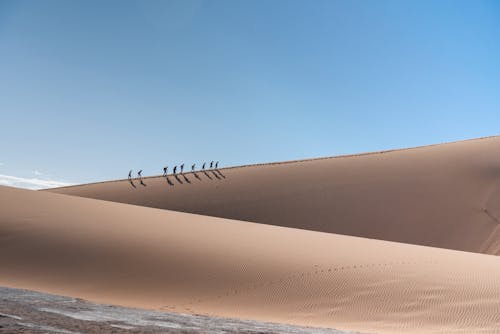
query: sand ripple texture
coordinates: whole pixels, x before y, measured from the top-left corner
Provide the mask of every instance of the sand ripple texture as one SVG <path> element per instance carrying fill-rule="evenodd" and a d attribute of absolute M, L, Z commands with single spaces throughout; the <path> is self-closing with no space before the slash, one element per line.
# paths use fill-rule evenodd
<path fill-rule="evenodd" d="M 51 193 L 0 187 L 1 218 L 0 223 L 0 285 L 36 290 L 90 300 L 94 302 L 153 309 L 161 311 L 255 320 L 369 333 L 500 333 L 500 258 L 495 256 L 450 250 L 224 219 Z"/>

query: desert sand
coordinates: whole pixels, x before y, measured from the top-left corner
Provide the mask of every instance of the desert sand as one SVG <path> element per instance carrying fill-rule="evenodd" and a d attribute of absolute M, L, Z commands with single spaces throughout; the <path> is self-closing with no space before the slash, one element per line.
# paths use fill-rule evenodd
<path fill-rule="evenodd" d="M 323 327 L 370 333 L 500 333 L 500 257 L 500 231 L 499 227 L 500 201 L 500 137 L 482 139 L 409 149 L 350 156 L 238 167 L 173 176 L 144 178 L 144 184 L 122 180 L 39 191 L 0 187 L 0 285 L 82 298 L 96 302 L 166 311 Z"/>
<path fill-rule="evenodd" d="M 0 223 L 0 285 L 30 289 L 82 298 L 97 302 L 177 312 L 184 312 L 350 330 L 370 333 L 498 333 L 500 326 L 500 258 L 495 256 L 391 242 L 198 215 L 51 193 L 0 187 L 1 218 Z"/>
<path fill-rule="evenodd" d="M 65 194 L 232 219 L 332 233 L 489 254 L 500 254 L 500 136 L 408 149 L 348 156 L 220 169 L 220 173 L 212 172 L 185 173 L 184 176 L 154 177 L 144 179 L 145 187 L 136 182 L 134 188 L 125 180 L 53 189 L 48 191 Z"/>

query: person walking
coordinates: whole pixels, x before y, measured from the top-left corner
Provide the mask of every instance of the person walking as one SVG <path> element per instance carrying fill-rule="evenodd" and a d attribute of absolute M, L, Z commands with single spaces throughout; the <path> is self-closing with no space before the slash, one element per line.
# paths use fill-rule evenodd
<path fill-rule="evenodd" d="M 216 170 L 218 167 L 219 161 L 217 161 L 215 165 Z"/>
<path fill-rule="evenodd" d="M 191 171 L 194 172 L 195 170 L 195 165 L 194 163 L 191 167 Z"/>
<path fill-rule="evenodd" d="M 176 174 L 177 168 L 177 166 L 174 166 L 173 170 L 173 174 Z"/>
<path fill-rule="evenodd" d="M 181 172 L 182 175 L 184 168 L 184 164 L 183 162 L 180 166 Z"/>
<path fill-rule="evenodd" d="M 204 162 L 202 166 L 202 170 L 205 170 L 206 164 L 206 162 Z"/>
<path fill-rule="evenodd" d="M 138 177 L 142 179 L 142 169 L 138 171 Z"/>
<path fill-rule="evenodd" d="M 128 174 L 128 179 L 130 180 L 132 178 L 132 174 L 133 170 L 130 170 Z"/>
<path fill-rule="evenodd" d="M 163 176 L 167 175 L 168 167 L 169 166 L 165 166 L 163 169 Z"/>
<path fill-rule="evenodd" d="M 210 169 L 214 168 L 213 167 L 213 165 L 214 161 L 211 161 L 210 165 Z"/>

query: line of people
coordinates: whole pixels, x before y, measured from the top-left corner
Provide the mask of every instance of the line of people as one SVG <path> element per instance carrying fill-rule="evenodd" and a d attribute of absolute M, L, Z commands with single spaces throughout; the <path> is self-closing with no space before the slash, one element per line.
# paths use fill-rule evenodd
<path fill-rule="evenodd" d="M 209 165 L 209 169 L 218 169 L 219 163 L 219 161 L 213 162 L 215 161 L 211 161 Z M 168 173 L 168 166 L 163 167 L 163 176 L 167 175 Z M 180 168 L 180 174 L 184 173 L 184 163 L 183 163 L 179 166 Z M 137 178 L 142 179 L 142 169 L 137 172 Z M 192 164 L 191 168 L 191 172 L 195 172 L 196 168 L 196 164 Z M 132 176 L 133 170 L 130 170 L 128 174 L 128 179 L 131 180 Z M 173 175 L 177 174 L 177 165 L 173 167 Z M 206 162 L 204 162 L 201 169 L 202 171 L 206 169 Z"/>
<path fill-rule="evenodd" d="M 210 163 L 210 167 L 208 168 L 213 169 L 213 168 L 217 169 L 219 164 L 219 160 L 214 163 L 214 161 L 211 161 Z M 163 174 L 164 176 L 168 174 L 168 166 L 165 166 L 163 169 Z M 184 163 L 179 166 L 180 168 L 180 173 L 182 174 L 184 171 Z M 191 172 L 195 172 L 196 168 L 196 164 L 192 164 L 191 168 Z M 173 169 L 173 174 L 177 174 L 177 166 L 174 166 Z M 206 162 L 204 162 L 202 166 L 201 170 L 205 170 L 206 168 Z"/>

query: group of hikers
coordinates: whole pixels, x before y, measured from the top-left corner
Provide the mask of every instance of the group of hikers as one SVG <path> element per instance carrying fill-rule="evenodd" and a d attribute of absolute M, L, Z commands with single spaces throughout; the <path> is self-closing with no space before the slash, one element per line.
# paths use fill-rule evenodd
<path fill-rule="evenodd" d="M 211 161 L 209 165 L 209 169 L 213 169 L 213 168 L 217 169 L 219 164 L 219 161 L 213 162 L 215 161 Z M 163 176 L 166 176 L 168 173 L 168 166 L 164 166 L 166 167 L 163 167 Z M 137 172 L 137 177 L 142 180 L 142 169 Z M 179 166 L 180 168 L 181 175 L 184 171 L 184 163 L 183 163 Z M 196 164 L 192 164 L 191 168 L 191 172 L 195 172 L 196 166 Z M 128 175 L 128 179 L 131 180 L 133 171 L 134 170 L 130 170 Z M 177 174 L 177 165 L 173 167 L 173 175 Z M 201 170 L 205 170 L 206 168 L 207 163 L 205 161 L 202 166 Z"/>

